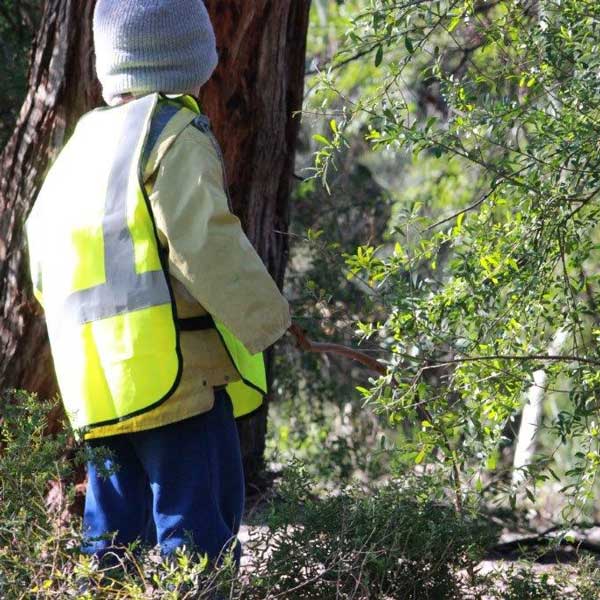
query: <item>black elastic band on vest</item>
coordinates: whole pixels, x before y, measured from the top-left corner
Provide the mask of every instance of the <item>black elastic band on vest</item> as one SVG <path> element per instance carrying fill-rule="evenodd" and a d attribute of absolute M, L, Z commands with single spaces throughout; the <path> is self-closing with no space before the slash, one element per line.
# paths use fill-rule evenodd
<path fill-rule="evenodd" d="M 180 331 L 198 331 L 212 329 L 216 329 L 215 324 L 213 318 L 209 315 L 202 316 L 183 319 L 178 319 L 178 322 Z"/>

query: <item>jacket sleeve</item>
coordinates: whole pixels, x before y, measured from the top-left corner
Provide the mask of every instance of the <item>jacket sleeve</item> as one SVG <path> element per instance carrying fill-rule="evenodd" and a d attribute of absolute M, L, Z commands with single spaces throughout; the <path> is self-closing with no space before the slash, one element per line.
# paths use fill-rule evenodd
<path fill-rule="evenodd" d="M 244 345 L 253 354 L 262 351 L 282 336 L 289 327 L 291 322 L 288 304 L 244 233 L 239 220 L 229 209 L 227 196 L 224 188 L 221 162 L 209 136 L 190 124 L 175 140 L 160 163 L 150 197 L 153 212 L 161 241 L 168 246 L 170 272 L 213 317 L 223 323 Z"/>

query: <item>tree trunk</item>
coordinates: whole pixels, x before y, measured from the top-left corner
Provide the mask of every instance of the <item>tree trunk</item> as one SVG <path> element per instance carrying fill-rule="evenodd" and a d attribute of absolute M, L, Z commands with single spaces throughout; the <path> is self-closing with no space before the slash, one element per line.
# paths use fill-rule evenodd
<path fill-rule="evenodd" d="M 207 0 L 206 4 L 215 26 L 220 59 L 218 70 L 203 90 L 201 100 L 203 109 L 210 117 L 225 156 L 229 186 L 235 213 L 241 218 L 247 234 L 278 284 L 282 288 L 288 257 L 289 196 L 291 189 L 296 143 L 300 120 L 292 114 L 302 108 L 306 46 L 310 0 L 229 0 Z M 248 482 L 255 482 L 263 466 L 268 406 L 267 402 L 258 414 L 238 422 Z M 271 352 L 267 354 L 267 361 L 270 381 Z"/>
<path fill-rule="evenodd" d="M 533 381 L 531 386 L 527 391 L 525 404 L 522 413 L 521 420 L 513 462 L 512 482 L 515 486 L 526 480 L 526 468 L 532 464 L 536 451 L 539 431 L 542 425 L 543 413 L 543 401 L 545 397 L 548 380 L 548 375 L 545 369 L 538 369 L 533 374 Z M 555 335 L 548 349 L 548 355 L 558 355 L 568 340 L 568 332 L 561 328 Z"/>
<path fill-rule="evenodd" d="M 301 109 L 304 75 L 305 46 L 310 0 L 260 0 L 253 2 L 207 0 L 207 5 L 215 27 L 221 61 L 217 71 L 202 93 L 202 107 L 210 118 L 224 152 L 234 209 L 241 219 L 249 236 L 278 284 L 282 285 L 287 259 L 288 204 L 299 120 L 291 114 Z M 23 248 L 23 223 L 31 207 L 49 165 L 81 115 L 101 103 L 100 89 L 94 75 L 91 22 L 95 0 L 47 0 L 35 46 L 29 77 L 29 91 L 10 141 L 0 156 L 0 297 L 0 388 L 24 388 L 46 397 L 54 396 L 56 388 L 43 318 L 32 298 L 26 257 Z M 252 481 L 262 466 L 265 439 L 267 406 L 259 414 L 239 424 L 248 477 Z"/>

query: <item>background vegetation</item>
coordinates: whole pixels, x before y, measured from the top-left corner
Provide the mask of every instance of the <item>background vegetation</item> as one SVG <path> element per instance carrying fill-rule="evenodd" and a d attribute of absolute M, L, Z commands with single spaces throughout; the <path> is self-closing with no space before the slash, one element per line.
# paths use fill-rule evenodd
<path fill-rule="evenodd" d="M 598 270 L 600 8 L 590 0 L 435 0 L 315 0 L 312 10 L 301 150 L 297 162 L 291 235 L 292 253 L 286 288 L 297 321 L 315 338 L 359 347 L 385 364 L 388 375 L 379 377 L 340 358 L 300 353 L 289 339 L 279 344 L 268 453 L 276 486 L 249 515 L 248 564 L 232 584 L 231 572 L 208 576 L 202 563 L 182 554 L 173 565 L 132 551 L 124 569 L 91 564 L 77 553 L 77 522 L 61 516 L 75 494 L 67 486 L 52 510 L 48 509 L 48 481 L 66 481 L 76 459 L 62 459 L 65 440 L 43 437 L 45 408 L 21 396 L 4 399 L 0 472 L 0 592 L 3 597 L 51 596 L 194 597 L 220 585 L 230 597 L 259 598 L 598 598 L 600 581 L 592 535 L 598 509 L 599 424 L 597 411 L 600 324 Z M 0 75 L 13 86 L 3 105 L 13 116 L 24 86 L 24 62 Z M 23 57 L 30 40 L 12 27 L 2 46 Z M 520 563 L 501 563 L 497 558 L 515 558 L 519 546 L 510 539 L 531 533 Z M 547 570 L 538 561 L 566 558 L 574 562 Z M 0 10 L 0 32 L 9 30 L 8 18 Z M 524 405 L 536 409 L 520 423 Z M 519 441 L 527 450 L 514 461 Z M 12 16 L 20 3 L 8 4 Z"/>

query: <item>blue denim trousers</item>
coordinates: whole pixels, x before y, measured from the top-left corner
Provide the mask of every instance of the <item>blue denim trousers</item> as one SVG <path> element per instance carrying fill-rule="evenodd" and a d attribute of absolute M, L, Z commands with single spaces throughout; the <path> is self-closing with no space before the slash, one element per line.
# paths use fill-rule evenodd
<path fill-rule="evenodd" d="M 102 438 L 88 442 L 92 448 L 104 447 L 109 449 L 111 456 L 103 465 L 109 474 L 99 472 L 93 460 L 88 465 L 88 483 L 83 524 L 84 541 L 83 552 L 101 556 L 116 547 L 123 547 L 137 540 L 151 547 L 159 543 L 162 553 L 169 554 L 182 545 L 215 559 L 235 541 L 242 517 L 244 501 L 244 479 L 239 440 L 230 398 L 223 389 L 215 392 L 215 405 L 211 411 L 176 423 L 145 431 Z M 239 563 L 240 546 L 238 542 L 233 553 Z"/>

